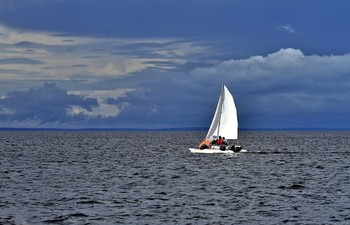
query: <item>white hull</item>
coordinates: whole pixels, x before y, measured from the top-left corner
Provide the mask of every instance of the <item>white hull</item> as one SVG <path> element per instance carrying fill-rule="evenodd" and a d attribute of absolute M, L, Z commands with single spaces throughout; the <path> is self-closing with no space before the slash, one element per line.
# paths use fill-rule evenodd
<path fill-rule="evenodd" d="M 226 150 L 214 149 L 216 148 L 212 149 L 200 149 L 194 148 L 190 148 L 188 149 L 192 152 L 190 153 L 196 153 L 213 154 L 231 154 L 238 153 L 247 152 L 247 150 L 243 149 L 238 152 L 235 152 L 231 150 Z"/>

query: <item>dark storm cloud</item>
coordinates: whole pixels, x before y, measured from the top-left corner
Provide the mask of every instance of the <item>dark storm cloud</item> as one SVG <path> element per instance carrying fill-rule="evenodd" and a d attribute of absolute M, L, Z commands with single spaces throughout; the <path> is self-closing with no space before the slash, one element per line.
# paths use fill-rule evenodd
<path fill-rule="evenodd" d="M 114 104 L 119 107 L 127 105 L 117 117 L 122 121 L 131 121 L 144 126 L 178 126 L 182 127 L 191 126 L 209 126 L 210 120 L 214 112 L 220 89 L 221 84 L 225 83 L 235 97 L 241 128 L 251 128 L 255 127 L 268 128 L 303 127 L 324 127 L 339 128 L 346 127 L 350 121 L 345 115 L 350 114 L 350 107 L 348 103 L 350 94 L 350 55 L 332 56 L 324 56 L 306 55 L 298 49 L 283 49 L 265 56 L 256 56 L 240 60 L 230 60 L 216 66 L 198 68 L 189 73 L 171 73 L 143 83 L 140 88 L 120 98 L 107 100 L 109 104 Z"/>
<path fill-rule="evenodd" d="M 45 84 L 42 88 L 33 88 L 27 91 L 14 91 L 7 94 L 6 98 L 0 99 L 0 117 L 4 124 L 4 121 L 15 124 L 17 123 L 22 125 L 28 123 L 35 126 L 37 124 L 45 126 L 45 124 L 57 124 L 55 125 L 63 124 L 77 120 L 82 120 L 86 119 L 83 115 L 78 115 L 73 118 L 67 114 L 67 109 L 73 105 L 77 105 L 91 112 L 93 106 L 97 106 L 97 102 L 96 99 L 90 98 L 84 98 L 81 96 L 70 94 L 66 91 L 59 88 L 53 84 Z"/>
<path fill-rule="evenodd" d="M 0 59 L 0 65 L 13 64 L 33 64 L 31 65 L 40 64 L 44 64 L 44 62 L 41 62 L 43 61 L 27 58 L 8 58 L 4 59 Z"/>
<path fill-rule="evenodd" d="M 129 123 L 137 124 L 142 127 L 179 127 L 208 126 L 207 122 L 210 116 L 202 116 L 212 112 L 216 104 L 216 99 L 219 94 L 215 92 L 221 88 L 219 86 L 215 88 L 206 88 L 184 80 L 178 81 L 182 79 L 186 79 L 187 74 L 176 73 L 160 77 L 156 80 L 150 81 L 145 81 L 142 85 L 143 88 L 130 92 L 123 97 L 116 99 L 110 98 L 106 101 L 110 104 L 115 104 L 121 109 L 123 105 L 126 106 L 118 116 L 118 123 L 125 121 Z M 176 79 L 173 79 L 175 75 Z"/>
<path fill-rule="evenodd" d="M 28 41 L 20 41 L 22 42 L 18 42 L 14 44 L 15 46 L 22 47 L 31 47 L 35 45 L 36 45 L 36 43 Z"/>
<path fill-rule="evenodd" d="M 4 98 L 0 100 L 2 121 L 40 121 L 40 125 L 51 123 L 76 125 L 80 127 L 118 127 L 141 128 L 178 127 L 208 126 L 216 106 L 221 84 L 225 83 L 235 97 L 241 128 L 323 127 L 338 128 L 343 128 L 350 122 L 347 116 L 350 112 L 349 100 L 350 92 L 350 55 L 325 56 L 305 55 L 302 51 L 295 49 L 282 49 L 276 52 L 263 56 L 253 56 L 249 58 L 237 60 L 229 60 L 215 66 L 196 68 L 189 73 L 179 72 L 172 72 L 164 73 L 159 71 L 149 70 L 132 75 L 89 84 L 81 85 L 82 89 L 94 90 L 94 86 L 119 89 L 127 86 L 133 89 L 120 96 L 115 97 L 111 96 L 105 100 L 97 102 L 97 98 L 87 98 L 80 95 L 73 95 L 53 85 L 46 85 L 40 88 L 21 92 L 11 92 Z M 103 111 L 96 111 L 96 107 L 102 109 L 101 105 L 117 109 L 116 113 L 109 112 L 108 116 L 104 116 Z"/>

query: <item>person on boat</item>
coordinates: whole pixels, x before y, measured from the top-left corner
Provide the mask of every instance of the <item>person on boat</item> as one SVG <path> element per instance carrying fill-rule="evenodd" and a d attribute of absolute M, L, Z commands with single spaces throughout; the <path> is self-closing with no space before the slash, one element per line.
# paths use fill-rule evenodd
<path fill-rule="evenodd" d="M 226 137 L 223 137 L 222 142 L 223 145 L 228 145 L 228 143 L 226 139 L 224 138 Z"/>
<path fill-rule="evenodd" d="M 207 139 L 203 141 L 199 144 L 199 149 L 206 149 L 211 148 L 211 140 Z"/>
<path fill-rule="evenodd" d="M 217 141 L 217 145 L 222 145 L 223 144 L 223 140 L 221 136 L 219 136 L 219 139 Z"/>

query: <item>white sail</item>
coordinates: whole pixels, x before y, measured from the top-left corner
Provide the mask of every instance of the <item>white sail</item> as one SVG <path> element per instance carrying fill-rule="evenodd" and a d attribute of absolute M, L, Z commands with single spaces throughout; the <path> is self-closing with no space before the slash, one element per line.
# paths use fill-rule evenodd
<path fill-rule="evenodd" d="M 238 127 L 237 112 L 233 97 L 225 85 L 223 85 L 216 110 L 211 124 L 205 139 L 212 139 L 218 136 L 225 137 L 225 139 L 238 139 Z"/>

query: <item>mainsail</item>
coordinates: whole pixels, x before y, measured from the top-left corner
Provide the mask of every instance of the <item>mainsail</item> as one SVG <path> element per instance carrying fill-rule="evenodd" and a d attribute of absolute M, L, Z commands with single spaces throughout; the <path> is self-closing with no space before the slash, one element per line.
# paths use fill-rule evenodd
<path fill-rule="evenodd" d="M 211 124 L 205 139 L 212 139 L 219 136 L 225 137 L 225 139 L 238 139 L 238 127 L 237 112 L 233 97 L 225 85 L 223 85 L 216 110 Z"/>

